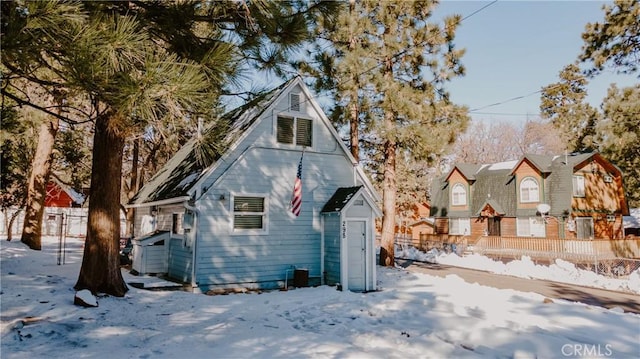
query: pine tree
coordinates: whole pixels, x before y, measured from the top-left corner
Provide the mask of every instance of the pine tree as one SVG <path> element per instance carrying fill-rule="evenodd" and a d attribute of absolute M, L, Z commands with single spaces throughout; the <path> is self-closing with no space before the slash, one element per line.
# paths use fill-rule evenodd
<path fill-rule="evenodd" d="M 598 126 L 598 131 L 602 134 L 603 140 L 601 148 L 603 155 L 622 170 L 624 177 L 624 183 L 628 202 L 631 207 L 640 207 L 640 128 L 638 118 L 640 118 L 640 85 L 619 89 L 615 85 L 611 85 L 603 102 L 603 108 L 604 114 L 603 119 Z"/>
<path fill-rule="evenodd" d="M 586 74 L 590 76 L 600 73 L 608 64 L 615 71 L 621 73 L 633 73 L 639 71 L 640 59 L 640 2 L 632 0 L 615 0 L 613 6 L 607 5 L 602 6 L 606 16 L 603 22 L 590 23 L 586 25 L 585 31 L 582 35 L 584 43 L 579 59 L 591 65 Z"/>
<path fill-rule="evenodd" d="M 460 59 L 464 51 L 455 49 L 453 42 L 455 31 L 460 21 L 460 16 L 446 18 L 442 27 L 429 21 L 437 1 L 415 1 L 391 2 L 363 1 L 358 8 L 358 16 L 370 22 L 369 28 L 376 30 L 361 34 L 369 45 L 363 56 L 370 61 L 381 65 L 367 71 L 363 88 L 370 100 L 369 104 L 371 124 L 367 129 L 375 147 L 371 155 L 380 159 L 380 167 L 376 177 L 381 183 L 383 198 L 383 210 L 380 264 L 386 266 L 394 265 L 394 239 L 398 184 L 397 163 L 404 160 L 433 161 L 454 141 L 456 133 L 464 130 L 468 121 L 466 109 L 451 104 L 443 87 L 445 83 L 454 77 L 465 74 Z"/>
<path fill-rule="evenodd" d="M 279 71 L 288 54 L 309 37 L 309 24 L 318 16 L 323 16 L 335 6 L 330 3 L 307 4 L 295 2 L 226 2 L 192 1 L 158 2 L 150 1 L 102 2 L 44 2 L 3 3 L 2 21 L 3 63 L 15 77 L 20 77 L 50 89 L 63 89 L 81 92 L 89 99 L 95 124 L 92 159 L 91 196 L 85 252 L 76 288 L 122 296 L 127 289 L 120 272 L 118 256 L 120 195 L 123 151 L 126 139 L 144 132 L 150 123 L 161 129 L 166 120 L 211 116 L 218 99 L 239 69 L 254 67 Z M 27 105 L 51 114 L 47 109 L 19 96 L 13 95 L 3 85 L 2 93 L 23 105 Z M 32 68 L 44 68 L 52 72 L 51 78 L 37 77 Z M 23 40 L 33 37 L 34 28 L 46 35 L 32 44 Z"/>
<path fill-rule="evenodd" d="M 596 150 L 598 146 L 598 141 L 596 127 L 600 115 L 597 110 L 586 102 L 588 80 L 580 71 L 578 65 L 572 64 L 565 67 L 560 73 L 560 81 L 542 88 L 540 109 L 542 117 L 549 120 L 559 131 L 568 151 L 573 152 L 590 152 Z"/>

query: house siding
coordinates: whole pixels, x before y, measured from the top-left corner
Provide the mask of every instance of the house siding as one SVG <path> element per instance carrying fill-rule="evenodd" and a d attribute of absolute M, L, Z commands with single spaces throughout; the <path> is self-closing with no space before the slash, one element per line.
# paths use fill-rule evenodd
<path fill-rule="evenodd" d="M 338 156 L 333 153 L 305 152 L 303 162 L 302 186 L 303 190 L 301 215 L 297 218 L 289 212 L 289 202 L 301 151 L 254 146 L 242 151 L 243 155 L 232 164 L 198 203 L 206 217 L 197 222 L 199 229 L 197 283 L 204 290 L 216 287 L 227 287 L 231 285 L 266 288 L 275 288 L 283 285 L 286 270 L 292 267 L 309 269 L 310 283 L 319 282 L 322 274 L 320 267 L 320 209 L 334 193 L 336 188 L 354 185 L 352 164 L 342 155 Z M 233 232 L 231 201 L 232 195 L 261 195 L 267 199 L 267 230 L 265 234 L 238 234 Z M 332 136 L 323 141 L 317 138 L 316 142 L 331 142 Z M 221 201 L 219 195 L 224 195 L 226 199 Z"/>
<path fill-rule="evenodd" d="M 339 213 L 325 214 L 324 226 L 325 236 L 325 257 L 324 262 L 325 280 L 325 284 L 330 285 L 335 285 L 339 283 L 341 274 L 340 269 L 340 260 L 341 256 L 340 245 L 340 217 Z"/>
<path fill-rule="evenodd" d="M 337 183 L 341 185 L 352 184 L 352 178 L 332 179 L 334 173 L 352 173 L 351 164 L 345 159 L 332 135 L 309 105 L 302 106 L 300 112 L 289 112 L 289 96 L 286 92 L 271 110 L 265 111 L 257 121 L 253 130 L 247 133 L 234 150 L 228 153 L 203 184 L 204 195 L 198 204 L 206 215 L 198 224 L 199 229 L 197 281 L 202 288 L 235 285 L 242 286 L 279 287 L 285 278 L 285 271 L 293 266 L 308 269 L 311 280 L 320 279 L 320 231 L 319 206 L 330 197 Z M 311 119 L 313 123 L 313 144 L 306 151 L 303 162 L 303 192 L 302 211 L 298 219 L 289 213 L 289 202 L 302 147 L 278 143 L 276 139 L 276 120 L 278 115 Z M 246 235 L 233 233 L 231 199 L 235 195 L 263 195 L 267 201 L 267 230 L 266 234 Z M 341 155 L 328 158 L 318 157 L 318 151 L 328 154 Z M 332 169 L 326 162 L 337 161 L 341 165 Z M 297 86 L 290 92 L 302 92 L 301 88 Z M 227 199 L 221 201 L 221 196 Z"/>
<path fill-rule="evenodd" d="M 187 283 L 191 282 L 192 265 L 193 257 L 190 247 L 184 247 L 184 241 L 177 238 L 173 238 L 169 240 L 168 277 L 176 280 Z"/>
<path fill-rule="evenodd" d="M 588 218 L 593 219 L 593 238 L 623 239 L 622 217 L 628 210 L 625 199 L 622 175 L 618 168 L 598 154 L 585 153 L 560 156 L 525 156 L 511 172 L 504 167 L 492 169 L 488 166 L 481 167 L 475 172 L 470 174 L 475 180 L 471 186 L 470 216 L 472 220 L 471 236 L 475 236 L 482 233 L 486 226 L 482 221 L 474 223 L 474 219 L 481 210 L 480 206 L 488 200 L 496 201 L 505 214 L 501 222 L 501 236 L 517 235 L 517 218 L 539 217 L 536 206 L 541 203 L 549 204 L 551 209 L 545 228 L 546 236 L 550 238 L 576 238 L 575 225 L 572 232 L 568 222 L 573 219 Z M 445 233 L 449 218 L 467 218 L 465 211 L 453 208 L 449 200 L 452 185 L 460 180 L 461 175 L 457 167 L 448 175 L 449 184 L 434 182 L 432 209 L 432 213 L 437 216 L 436 227 L 439 233 Z M 539 184 L 539 202 L 522 203 L 520 199 L 520 184 L 526 177 L 533 177 Z M 576 173 L 585 177 L 585 197 L 574 197 L 572 178 Z M 449 213 L 441 210 L 446 203 Z"/>

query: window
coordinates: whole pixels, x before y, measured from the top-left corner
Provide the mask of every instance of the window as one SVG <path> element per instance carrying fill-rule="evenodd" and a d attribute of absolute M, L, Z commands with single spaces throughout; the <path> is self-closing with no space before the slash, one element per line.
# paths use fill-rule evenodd
<path fill-rule="evenodd" d="M 585 197 L 585 181 L 584 176 L 578 175 L 574 175 L 573 178 L 573 196 L 576 197 Z"/>
<path fill-rule="evenodd" d="M 277 140 L 279 143 L 294 144 L 301 146 L 311 146 L 313 137 L 313 123 L 311 119 L 279 117 L 278 115 L 277 120 Z"/>
<path fill-rule="evenodd" d="M 470 235 L 470 218 L 449 218 L 449 234 L 456 235 Z"/>
<path fill-rule="evenodd" d="M 172 233 L 177 234 L 184 234 L 183 221 L 183 213 L 173 213 L 172 218 Z"/>
<path fill-rule="evenodd" d="M 543 219 L 539 217 L 528 217 L 524 218 L 517 218 L 517 235 L 525 237 L 546 237 L 545 223 Z"/>
<path fill-rule="evenodd" d="M 233 206 L 234 214 L 233 227 L 234 231 L 245 231 L 262 232 L 266 230 L 266 224 L 265 197 L 234 196 L 233 201 Z"/>
<path fill-rule="evenodd" d="M 534 178 L 528 177 L 521 181 L 520 186 L 520 202 L 524 203 L 531 202 L 539 202 L 539 189 L 538 182 Z"/>
<path fill-rule="evenodd" d="M 576 223 L 576 233 L 577 239 L 594 239 L 594 225 L 593 218 L 589 217 L 579 217 L 575 219 Z"/>
<path fill-rule="evenodd" d="M 453 186 L 452 191 L 452 205 L 466 205 L 466 190 L 465 186 L 459 183 L 458 183 Z"/>
<path fill-rule="evenodd" d="M 297 94 L 291 93 L 290 96 L 290 104 L 289 108 L 292 112 L 293 111 L 299 112 L 301 108 L 300 95 L 301 94 Z"/>

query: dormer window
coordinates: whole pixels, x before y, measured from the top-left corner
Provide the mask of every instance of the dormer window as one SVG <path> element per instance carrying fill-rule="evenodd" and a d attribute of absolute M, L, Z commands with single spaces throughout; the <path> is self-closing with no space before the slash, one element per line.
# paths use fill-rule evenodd
<path fill-rule="evenodd" d="M 312 146 L 313 130 L 313 122 L 309 119 L 277 116 L 277 143 L 293 144 L 301 146 Z"/>
<path fill-rule="evenodd" d="M 466 200 L 467 196 L 466 195 L 466 188 L 463 184 L 457 183 L 452 188 L 452 205 L 466 205 L 467 201 Z"/>
<path fill-rule="evenodd" d="M 538 183 L 535 179 L 531 177 L 527 177 L 521 181 L 520 186 L 520 202 L 525 203 L 535 202 L 539 202 L 539 187 Z"/>

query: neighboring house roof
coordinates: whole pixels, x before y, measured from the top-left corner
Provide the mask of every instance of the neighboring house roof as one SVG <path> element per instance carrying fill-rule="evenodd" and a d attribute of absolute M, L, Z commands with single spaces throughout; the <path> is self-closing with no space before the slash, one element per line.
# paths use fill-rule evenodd
<path fill-rule="evenodd" d="M 487 199 L 480 207 L 480 208 L 475 214 L 476 216 L 480 216 L 482 211 L 488 206 L 490 206 L 497 214 L 502 215 L 506 214 L 507 213 L 503 210 L 501 205 L 496 201 L 492 199 Z"/>
<path fill-rule="evenodd" d="M 77 204 L 82 205 L 85 199 L 83 195 L 79 193 L 69 186 L 65 184 L 60 180 L 58 180 L 54 174 L 50 178 L 50 182 L 55 186 L 56 186 L 61 190 L 68 195 L 71 200 L 72 201 Z"/>
<path fill-rule="evenodd" d="M 189 191 L 205 172 L 205 170 L 221 157 L 240 136 L 248 128 L 258 119 L 263 112 L 278 96 L 279 92 L 294 80 L 291 80 L 276 88 L 223 115 L 220 120 L 203 131 L 203 139 L 221 133 L 226 134 L 217 140 L 216 147 L 213 151 L 212 163 L 207 163 L 203 160 L 198 148 L 199 141 L 197 137 L 188 141 L 142 189 L 131 199 L 130 204 L 137 204 L 160 201 L 174 198 L 187 196 Z"/>
<path fill-rule="evenodd" d="M 480 165 L 474 173 L 464 174 L 467 179 L 474 179 L 470 200 L 470 205 L 466 210 L 449 212 L 449 195 L 448 180 L 450 173 L 443 177 L 434 180 L 431 202 L 431 216 L 461 218 L 477 216 L 488 203 L 494 210 L 507 216 L 527 216 L 536 214 L 536 208 L 524 209 L 517 209 L 517 194 L 515 176 L 515 170 L 524 161 L 528 161 L 544 175 L 548 176 L 547 185 L 542 202 L 547 203 L 551 206 L 551 215 L 560 216 L 568 214 L 571 210 L 571 202 L 574 170 L 587 162 L 598 160 L 612 170 L 620 170 L 596 153 L 577 153 L 564 155 L 526 155 L 519 160 Z M 457 165 L 453 168 L 469 170 L 474 169 L 470 165 Z"/>
<path fill-rule="evenodd" d="M 457 169 L 467 180 L 471 181 L 477 179 L 475 178 L 475 174 L 482 166 L 483 165 L 471 164 L 466 164 L 462 163 L 460 164 L 456 164 L 452 170 L 447 174 L 446 178 L 448 181 L 448 179 L 453 172 Z"/>
<path fill-rule="evenodd" d="M 416 221 L 409 224 L 410 227 L 414 227 L 418 225 L 425 224 L 433 227 L 435 224 L 435 219 L 430 217 L 428 218 L 422 218 Z"/>

